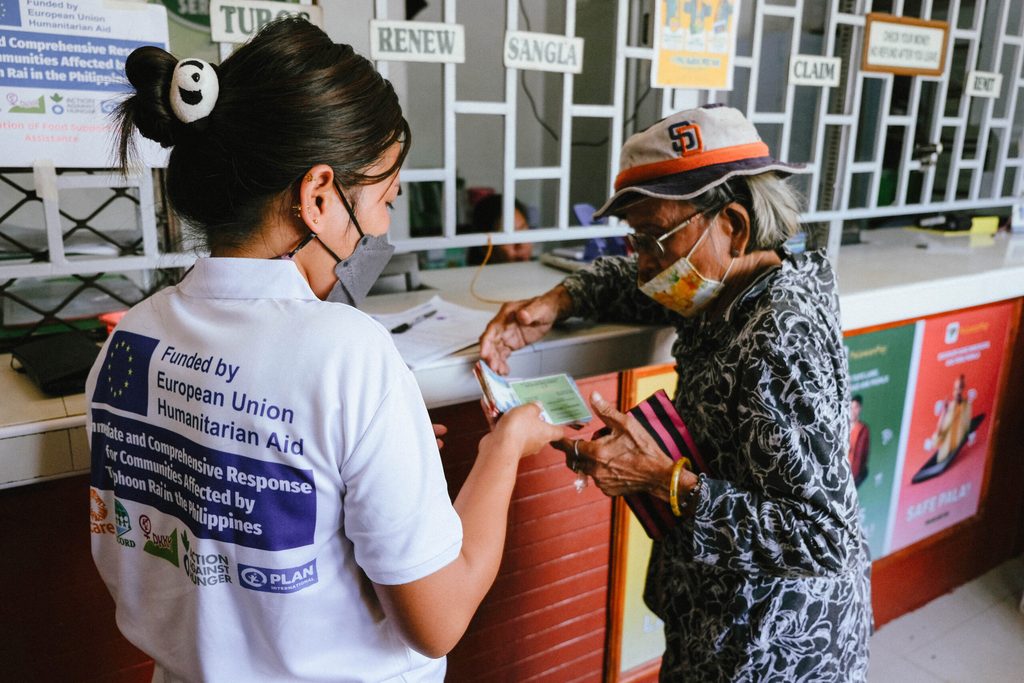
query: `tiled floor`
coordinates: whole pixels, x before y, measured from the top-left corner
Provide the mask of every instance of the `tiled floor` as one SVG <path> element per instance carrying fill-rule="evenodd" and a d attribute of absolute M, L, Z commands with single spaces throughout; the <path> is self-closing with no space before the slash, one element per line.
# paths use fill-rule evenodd
<path fill-rule="evenodd" d="M 1024 557 L 1019 557 L 1000 566 L 917 610 L 887 624 L 876 632 L 871 641 L 871 666 L 869 678 L 871 683 L 931 683 L 935 682 L 996 683 L 1024 681 L 1024 616 L 1021 612 L 1021 596 L 1024 589 Z"/>

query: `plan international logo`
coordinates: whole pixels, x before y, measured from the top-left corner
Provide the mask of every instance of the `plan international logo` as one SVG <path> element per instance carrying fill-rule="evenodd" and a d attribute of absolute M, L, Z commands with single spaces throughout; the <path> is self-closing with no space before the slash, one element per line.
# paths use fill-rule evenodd
<path fill-rule="evenodd" d="M 114 334 L 108 347 L 102 370 L 97 380 L 93 401 L 145 416 L 148 409 L 148 378 L 151 358 L 159 341 L 153 338 L 125 331 L 119 331 Z"/>
<path fill-rule="evenodd" d="M 21 26 L 20 4 L 20 0 L 0 0 L 0 25 L 13 26 Z"/>

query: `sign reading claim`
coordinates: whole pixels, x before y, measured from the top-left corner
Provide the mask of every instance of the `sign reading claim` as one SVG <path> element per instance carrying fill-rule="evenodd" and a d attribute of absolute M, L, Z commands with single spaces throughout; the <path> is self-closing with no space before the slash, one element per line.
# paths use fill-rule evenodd
<path fill-rule="evenodd" d="M 465 63 L 465 45 L 463 25 L 428 22 L 394 21 L 372 20 L 370 26 L 371 59 L 389 61 Z"/>
<path fill-rule="evenodd" d="M 560 35 L 529 32 L 509 31 L 505 35 L 504 56 L 504 64 L 506 68 L 511 68 L 579 74 L 582 70 L 584 40 L 580 38 L 572 38 Z"/>
<path fill-rule="evenodd" d="M 866 18 L 866 27 L 861 70 L 906 75 L 940 76 L 944 73 L 949 29 L 947 22 L 925 20 L 870 12 Z"/>
<path fill-rule="evenodd" d="M 228 43 L 244 43 L 261 28 L 274 19 L 293 16 L 303 18 L 318 26 L 323 26 L 321 8 L 313 5 L 301 5 L 285 2 L 275 2 L 267 0 L 210 0 L 209 12 L 211 39 L 215 42 Z"/>

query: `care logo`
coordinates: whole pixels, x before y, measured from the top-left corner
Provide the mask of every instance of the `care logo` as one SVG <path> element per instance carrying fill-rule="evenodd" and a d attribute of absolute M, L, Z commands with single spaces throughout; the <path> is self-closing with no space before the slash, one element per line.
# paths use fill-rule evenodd
<path fill-rule="evenodd" d="M 182 564 L 186 575 L 195 586 L 206 586 L 224 583 L 231 583 L 229 564 L 227 556 L 216 553 L 201 553 L 198 548 L 193 548 L 187 532 L 183 530 L 181 536 L 181 540 L 184 551 Z"/>
<path fill-rule="evenodd" d="M 170 534 L 163 534 L 155 533 L 152 528 L 152 522 L 148 516 L 142 515 L 138 520 L 146 540 L 143 550 L 150 554 L 168 561 L 176 567 L 180 566 L 179 562 L 177 529 L 173 529 Z"/>
<path fill-rule="evenodd" d="M 119 500 L 115 499 L 115 522 L 116 526 L 117 542 L 126 547 L 135 547 L 135 541 L 125 537 L 132 529 L 130 516 L 126 509 Z"/>
<path fill-rule="evenodd" d="M 239 583 L 243 587 L 254 591 L 277 593 L 292 593 L 317 583 L 318 579 L 316 564 L 316 558 L 307 563 L 296 567 L 279 569 L 251 566 L 239 563 L 238 568 Z"/>
<path fill-rule="evenodd" d="M 108 508 L 98 491 L 94 488 L 90 488 L 90 529 L 92 534 L 116 534 L 115 526 L 107 519 L 109 512 Z"/>

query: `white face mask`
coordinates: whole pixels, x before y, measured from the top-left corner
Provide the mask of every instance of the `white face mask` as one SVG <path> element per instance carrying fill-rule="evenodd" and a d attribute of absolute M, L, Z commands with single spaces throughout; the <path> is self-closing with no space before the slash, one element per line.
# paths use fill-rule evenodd
<path fill-rule="evenodd" d="M 691 317 L 706 309 L 723 288 L 725 280 L 736 260 L 731 261 L 721 281 L 711 280 L 701 275 L 689 259 L 704 240 L 712 227 L 709 226 L 687 254 L 647 282 L 638 285 L 641 291 L 662 305 L 686 317 Z"/>

